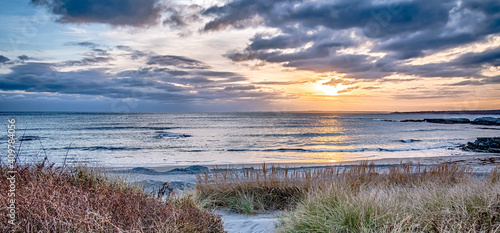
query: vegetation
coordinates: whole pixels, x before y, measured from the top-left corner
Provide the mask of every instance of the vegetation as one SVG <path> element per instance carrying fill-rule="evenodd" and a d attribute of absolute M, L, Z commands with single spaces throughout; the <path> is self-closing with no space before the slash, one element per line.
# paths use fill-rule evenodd
<path fill-rule="evenodd" d="M 41 164 L 37 165 L 17 165 L 14 170 L 16 171 L 16 197 L 17 221 L 14 227 L 10 224 L 6 224 L 9 220 L 6 214 L 2 214 L 0 232 L 147 232 L 223 232 L 221 218 L 206 210 L 199 209 L 189 197 L 161 199 L 146 193 L 141 189 L 134 187 L 127 186 L 124 182 L 106 177 L 91 169 L 83 167 L 78 167 L 71 169 L 56 168 L 52 165 Z M 9 198 L 3 193 L 0 197 L 1 206 L 8 206 Z M 10 170 L 5 166 L 0 166 L 0 172 L 5 178 Z M 0 182 L 0 190 L 8 190 L 9 182 Z"/>
<path fill-rule="evenodd" d="M 294 169 L 263 165 L 261 169 L 218 169 L 198 175 L 198 181 L 194 195 L 162 198 L 147 194 L 140 188 L 128 186 L 125 182 L 107 177 L 92 169 L 81 167 L 66 169 L 42 163 L 38 165 L 16 165 L 16 193 L 17 223 L 14 227 L 10 224 L 0 224 L 0 231 L 29 232 L 224 232 L 220 216 L 199 208 L 200 205 L 207 208 L 226 208 L 241 213 L 250 214 L 268 210 L 284 210 L 277 227 L 279 232 L 500 232 L 500 167 L 493 169 L 487 178 L 474 176 L 467 168 L 452 164 L 444 164 L 437 166 L 426 166 L 402 164 L 383 169 L 365 162 L 358 166 L 334 167 L 307 169 Z M 9 198 L 4 194 L 0 195 L 1 206 L 8 206 Z M 5 178 L 11 170 L 2 165 L 0 171 Z M 9 190 L 9 182 L 1 182 L 0 189 Z M 2 215 L 3 223 L 8 223 L 8 216 Z"/>
<path fill-rule="evenodd" d="M 247 169 L 240 173 L 233 170 L 223 170 L 213 173 L 205 173 L 199 176 L 196 191 L 196 199 L 207 207 L 221 207 L 248 214 L 271 209 L 288 209 L 280 218 L 279 231 L 284 232 L 500 232 L 500 176 L 499 169 L 495 168 L 487 179 L 475 177 L 467 168 L 452 164 L 444 164 L 437 166 L 425 167 L 409 164 L 401 164 L 385 170 L 379 169 L 373 164 L 364 163 L 358 166 L 321 168 L 309 170 L 301 169 L 292 170 L 285 168 L 274 167 L 268 168 L 264 165 L 261 170 Z"/>

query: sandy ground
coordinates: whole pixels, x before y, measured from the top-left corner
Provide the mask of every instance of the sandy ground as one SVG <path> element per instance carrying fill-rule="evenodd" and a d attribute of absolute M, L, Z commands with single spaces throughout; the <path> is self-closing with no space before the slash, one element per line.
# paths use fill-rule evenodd
<path fill-rule="evenodd" d="M 203 166 L 181 167 L 168 166 L 145 168 L 119 168 L 105 169 L 108 175 L 118 176 L 133 184 L 139 184 L 144 186 L 146 191 L 155 191 L 166 182 L 178 193 L 184 192 L 193 188 L 197 181 L 195 175 L 201 173 L 205 169 L 226 168 L 229 166 Z M 461 164 L 472 168 L 475 173 L 486 173 L 497 165 L 500 165 L 500 154 L 494 153 L 460 153 L 454 156 L 440 157 L 409 158 L 405 159 L 389 159 L 369 160 L 382 170 L 395 164 L 411 162 L 415 164 L 419 163 L 423 165 L 433 165 L 445 163 L 450 163 Z M 249 216 L 225 211 L 218 211 L 222 216 L 225 228 L 229 233 L 236 232 L 242 233 L 251 232 L 273 232 L 275 229 L 275 223 L 279 212 L 273 212 Z M 327 166 L 345 166 L 358 165 L 360 161 L 323 164 L 274 164 L 283 167 L 289 167 L 292 169 L 312 169 Z M 257 170 L 262 164 L 243 164 L 241 165 L 230 165 L 231 169 L 241 170 L 242 167 L 248 168 L 253 167 Z"/>
<path fill-rule="evenodd" d="M 224 224 L 224 229 L 229 233 L 251 233 L 267 233 L 275 231 L 275 224 L 277 220 L 277 216 L 280 212 L 273 212 L 264 214 L 252 215 L 243 215 L 230 212 L 224 211 L 220 213 L 222 216 Z"/>

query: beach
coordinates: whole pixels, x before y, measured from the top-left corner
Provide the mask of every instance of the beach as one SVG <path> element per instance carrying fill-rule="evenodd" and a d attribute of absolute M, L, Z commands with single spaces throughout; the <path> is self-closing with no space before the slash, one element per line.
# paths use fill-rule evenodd
<path fill-rule="evenodd" d="M 250 170 L 257 172 L 262 171 L 263 166 L 305 172 L 326 169 L 349 169 L 363 163 L 371 164 L 382 173 L 387 173 L 391 168 L 404 164 L 426 168 L 448 164 L 469 168 L 481 180 L 500 163 L 500 153 L 482 153 L 471 150 L 464 150 L 462 146 L 474 141 L 479 137 L 496 137 L 500 129 L 499 125 L 471 124 L 474 120 L 492 116 L 484 115 L 442 114 L 336 113 L 262 113 L 139 113 L 129 114 L 107 113 L 14 113 L 18 127 L 19 159 L 21 163 L 35 164 L 41 161 L 47 161 L 58 166 L 78 167 L 83 166 L 98 169 L 101 174 L 115 178 L 154 194 L 168 183 L 167 191 L 178 196 L 189 195 L 196 189 L 199 175 L 228 171 L 241 175 Z M 249 214 L 238 213 L 224 208 L 214 208 L 214 213 L 221 215 L 225 230 L 229 232 L 269 232 L 274 230 L 282 211 L 260 211 Z M 13 115 L 4 113 L 4 117 Z"/>
<path fill-rule="evenodd" d="M 193 190 L 197 182 L 196 175 L 203 174 L 203 170 L 208 173 L 216 171 L 228 169 L 236 172 L 242 174 L 245 169 L 253 169 L 257 170 L 262 169 L 262 164 L 241 164 L 239 165 L 211 165 L 203 166 L 199 165 L 190 167 L 180 166 L 144 167 L 129 168 L 125 167 L 119 168 L 104 168 L 106 174 L 123 178 L 130 184 L 143 186 L 146 191 L 152 192 L 159 189 L 166 181 L 175 193 L 181 194 Z M 480 179 L 486 179 L 488 173 L 494 168 L 500 164 L 500 154 L 496 153 L 478 153 L 470 152 L 464 155 L 436 157 L 424 157 L 400 159 L 388 159 L 370 160 L 377 168 L 384 172 L 388 172 L 389 168 L 402 164 L 409 163 L 415 165 L 419 164 L 424 167 L 430 167 L 445 164 L 454 164 L 470 168 L 473 173 Z M 223 218 L 224 228 L 227 232 L 271 232 L 277 229 L 275 225 L 281 212 L 277 211 L 264 212 L 250 215 L 241 214 L 222 209 L 214 211 Z M 267 164 L 268 167 L 274 166 L 284 168 L 290 168 L 290 170 L 316 170 L 328 167 L 343 168 L 348 168 L 358 165 L 364 161 L 351 161 L 342 163 L 332 163 L 300 164 L 296 163 L 280 164 Z"/>

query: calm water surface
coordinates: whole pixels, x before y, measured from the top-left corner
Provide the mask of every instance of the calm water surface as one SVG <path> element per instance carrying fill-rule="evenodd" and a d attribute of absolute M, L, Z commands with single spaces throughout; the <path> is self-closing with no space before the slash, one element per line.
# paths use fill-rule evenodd
<path fill-rule="evenodd" d="M 446 125 L 417 122 L 397 122 L 406 119 L 443 118 L 464 117 L 472 120 L 483 116 L 471 115 L 366 114 L 326 113 L 134 113 L 130 114 L 118 113 L 0 113 L 0 117 L 6 127 L 9 117 L 14 117 L 16 121 L 18 139 L 27 139 L 17 143 L 21 146 L 20 157 L 22 161 L 34 161 L 42 159 L 46 156 L 53 162 L 85 162 L 96 163 L 103 166 L 122 166 L 133 167 L 142 166 L 232 164 L 255 163 L 322 162 L 431 156 L 446 156 L 466 153 L 459 150 L 448 149 L 480 137 L 500 136 L 500 127 L 463 124 Z M 3 160 L 7 154 L 7 130 L 0 137 L 0 144 Z"/>

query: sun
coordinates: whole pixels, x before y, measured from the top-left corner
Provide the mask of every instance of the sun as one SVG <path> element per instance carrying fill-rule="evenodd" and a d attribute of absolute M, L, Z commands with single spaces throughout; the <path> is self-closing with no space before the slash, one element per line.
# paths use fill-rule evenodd
<path fill-rule="evenodd" d="M 327 82 L 329 81 L 327 80 L 321 80 L 315 83 L 314 84 L 314 85 L 318 90 L 323 92 L 324 94 L 334 96 L 339 94 L 338 92 L 342 90 L 346 89 L 350 86 L 348 85 L 339 84 L 335 86 L 327 85 L 322 85 Z"/>

